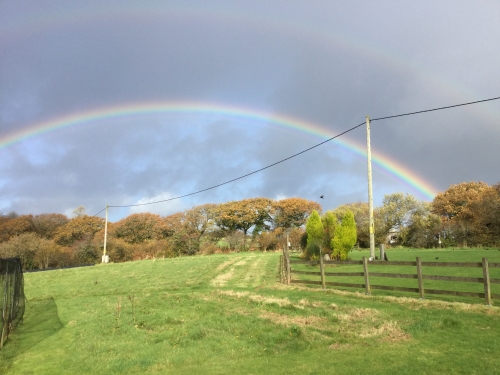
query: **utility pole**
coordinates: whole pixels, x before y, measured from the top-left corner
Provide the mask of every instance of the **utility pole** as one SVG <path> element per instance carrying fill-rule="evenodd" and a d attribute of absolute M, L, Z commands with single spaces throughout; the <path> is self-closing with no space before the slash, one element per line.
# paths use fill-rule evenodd
<path fill-rule="evenodd" d="M 368 178 L 368 192 L 369 214 L 369 225 L 370 247 L 370 257 L 375 260 L 375 250 L 374 227 L 373 205 L 372 186 L 372 178 L 371 157 L 370 134 L 370 118 L 367 114 L 366 119 L 367 143 L 367 156 Z"/>
<path fill-rule="evenodd" d="M 106 206 L 105 224 L 104 243 L 102 261 L 102 263 L 108 263 L 109 261 L 109 255 L 108 257 L 106 253 L 107 239 L 107 234 L 108 216 L 108 203 Z"/>

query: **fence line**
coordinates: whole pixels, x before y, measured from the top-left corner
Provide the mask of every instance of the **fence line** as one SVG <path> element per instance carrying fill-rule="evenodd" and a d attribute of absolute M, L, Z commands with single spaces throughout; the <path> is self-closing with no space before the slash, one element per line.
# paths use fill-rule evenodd
<path fill-rule="evenodd" d="M 21 262 L 19 258 L 10 258 L 8 259 L 0 259 L 0 302 L 2 305 L 2 313 L 0 321 L 0 349 L 2 348 L 10 333 L 17 323 L 23 319 L 25 307 L 24 284 Z"/>
<path fill-rule="evenodd" d="M 425 298 L 425 294 L 448 295 L 484 298 L 487 305 L 492 305 L 492 299 L 500 299 L 500 294 L 491 294 L 491 284 L 500 284 L 500 279 L 490 279 L 489 274 L 489 268 L 500 268 L 500 263 L 489 263 L 486 257 L 477 263 L 469 262 L 422 262 L 418 256 L 415 262 L 411 261 L 370 261 L 365 257 L 360 261 L 323 261 L 320 257 L 320 261 L 313 261 L 291 260 L 287 250 L 285 250 L 281 258 L 281 268 L 284 273 L 281 281 L 286 280 L 287 285 L 294 284 L 311 284 L 322 285 L 324 290 L 327 286 L 338 286 L 365 289 L 366 294 L 371 294 L 372 289 L 410 292 L 419 294 L 421 298 Z M 432 280 L 477 283 L 482 283 L 484 287 L 484 293 L 429 289 L 424 289 L 424 280 Z M 483 277 L 472 277 L 427 275 L 423 274 L 423 267 L 459 267 L 482 268 Z M 418 288 L 382 285 L 375 285 L 370 283 L 370 277 L 378 277 L 408 279 L 418 279 Z M 415 266 L 417 274 L 373 272 L 368 271 L 373 266 Z M 363 265 L 363 272 L 324 272 L 324 265 Z M 326 276 L 335 277 L 364 277 L 364 284 L 326 281 Z M 318 265 L 319 262 L 320 271 L 304 271 L 292 269 L 291 265 L 298 264 Z M 320 275 L 320 281 L 314 280 L 291 279 L 291 274 L 302 275 Z"/>

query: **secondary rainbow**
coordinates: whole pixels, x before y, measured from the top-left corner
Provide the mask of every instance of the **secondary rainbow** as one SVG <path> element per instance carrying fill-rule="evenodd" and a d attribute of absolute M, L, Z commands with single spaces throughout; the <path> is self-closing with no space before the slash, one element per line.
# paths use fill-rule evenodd
<path fill-rule="evenodd" d="M 0 150 L 34 137 L 61 129 L 76 126 L 80 126 L 110 119 L 115 119 L 156 114 L 184 113 L 189 114 L 209 114 L 256 121 L 293 129 L 327 139 L 337 135 L 333 132 L 320 125 L 295 118 L 288 117 L 284 115 L 267 113 L 253 109 L 209 103 L 187 102 L 149 102 L 107 107 L 68 115 L 33 124 L 18 131 L 6 135 L 0 138 Z M 372 153 L 372 159 L 374 163 L 417 191 L 430 200 L 436 195 L 437 191 L 432 185 L 406 167 L 375 150 Z M 366 156 L 365 145 L 359 145 L 349 140 L 337 138 L 333 142 L 361 156 Z"/>

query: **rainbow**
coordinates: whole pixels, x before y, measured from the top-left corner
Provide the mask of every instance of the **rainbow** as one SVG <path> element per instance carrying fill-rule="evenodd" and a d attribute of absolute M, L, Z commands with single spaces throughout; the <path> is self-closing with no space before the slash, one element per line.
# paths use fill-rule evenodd
<path fill-rule="evenodd" d="M 33 124 L 18 131 L 0 137 L 0 150 L 34 137 L 61 129 L 76 126 L 82 126 L 101 121 L 139 116 L 162 114 L 205 114 L 230 117 L 238 119 L 249 120 L 271 124 L 310 134 L 323 139 L 331 138 L 336 135 L 333 131 L 317 124 L 279 114 L 271 114 L 256 110 L 247 108 L 209 103 L 191 102 L 146 102 L 106 107 L 64 116 Z M 372 150 L 372 161 L 384 170 L 422 194 L 427 200 L 432 200 L 438 191 L 429 183 L 406 167 L 377 151 Z M 362 157 L 366 157 L 366 147 L 350 140 L 337 138 L 333 142 L 350 151 Z"/>

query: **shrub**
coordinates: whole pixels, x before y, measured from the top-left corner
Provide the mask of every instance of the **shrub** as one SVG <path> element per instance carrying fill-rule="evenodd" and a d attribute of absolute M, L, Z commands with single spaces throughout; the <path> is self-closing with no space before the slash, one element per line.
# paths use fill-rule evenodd
<path fill-rule="evenodd" d="M 320 256 L 320 249 L 321 243 L 323 239 L 323 225 L 320 217 L 317 211 L 313 210 L 312 214 L 308 219 L 306 226 L 307 239 L 306 252 L 305 250 L 306 259 L 310 259 L 312 255 Z"/>
<path fill-rule="evenodd" d="M 333 254 L 334 259 L 343 260 L 348 259 L 348 254 L 356 242 L 357 238 L 356 229 L 356 224 L 354 220 L 354 215 L 349 209 L 345 214 L 340 225 L 336 228 L 334 236 L 331 242 L 331 245 L 333 250 Z"/>

